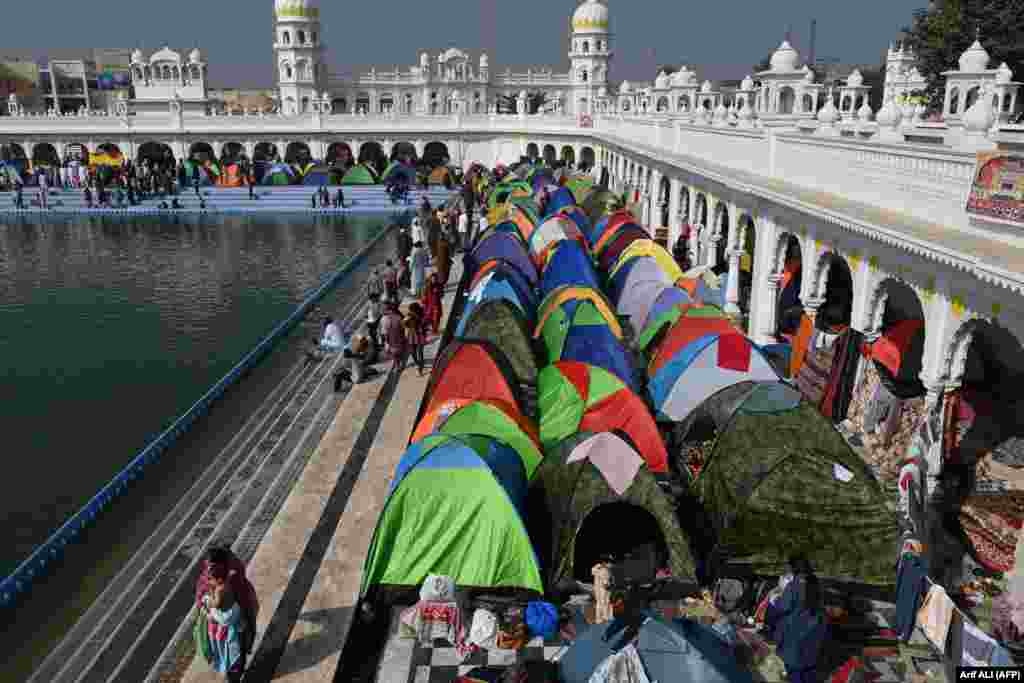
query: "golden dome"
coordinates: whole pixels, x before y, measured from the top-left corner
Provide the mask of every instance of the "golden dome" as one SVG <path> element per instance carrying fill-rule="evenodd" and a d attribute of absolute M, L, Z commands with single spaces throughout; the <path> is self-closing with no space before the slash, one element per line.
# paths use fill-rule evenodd
<path fill-rule="evenodd" d="M 609 12 L 607 6 L 598 0 L 586 0 L 574 12 L 571 22 L 573 31 L 580 32 L 594 31 L 607 32 L 609 24 Z"/>

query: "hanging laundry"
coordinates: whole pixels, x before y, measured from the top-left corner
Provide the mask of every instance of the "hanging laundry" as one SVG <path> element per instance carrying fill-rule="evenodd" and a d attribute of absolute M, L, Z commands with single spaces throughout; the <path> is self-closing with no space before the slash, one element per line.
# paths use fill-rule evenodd
<path fill-rule="evenodd" d="M 913 632 L 919 604 L 926 585 L 927 566 L 923 558 L 917 556 L 905 557 L 899 568 L 897 583 L 896 628 L 899 638 L 905 642 L 909 640 Z"/>
<path fill-rule="evenodd" d="M 972 623 L 965 621 L 963 625 L 962 646 L 962 666 L 990 666 L 997 642 Z"/>
<path fill-rule="evenodd" d="M 917 614 L 917 624 L 934 647 L 941 651 L 945 651 L 946 642 L 955 606 L 943 587 L 933 584 L 926 595 L 923 603 Z"/>

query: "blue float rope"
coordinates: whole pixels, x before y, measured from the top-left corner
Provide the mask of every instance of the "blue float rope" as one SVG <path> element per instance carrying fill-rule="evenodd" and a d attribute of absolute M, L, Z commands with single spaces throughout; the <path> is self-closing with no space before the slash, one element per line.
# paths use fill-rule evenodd
<path fill-rule="evenodd" d="M 326 278 L 295 310 L 248 353 L 223 377 L 169 427 L 157 436 L 140 452 L 107 484 L 0 583 L 0 607 L 13 606 L 16 598 L 27 590 L 34 579 L 42 575 L 50 562 L 60 556 L 66 546 L 116 498 L 127 490 L 129 483 L 139 478 L 145 466 L 154 462 L 190 428 L 245 372 L 251 369 L 270 351 L 274 344 L 288 333 L 326 293 L 359 267 L 376 245 L 391 232 L 386 229 L 337 271 Z"/>

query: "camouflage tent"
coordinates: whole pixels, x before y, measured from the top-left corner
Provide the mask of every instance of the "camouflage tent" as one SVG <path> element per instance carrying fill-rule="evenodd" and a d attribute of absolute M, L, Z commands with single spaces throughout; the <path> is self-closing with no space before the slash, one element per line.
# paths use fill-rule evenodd
<path fill-rule="evenodd" d="M 486 341 L 500 349 L 508 360 L 515 373 L 517 382 L 523 385 L 536 386 L 539 371 L 534 343 L 528 323 L 522 312 L 511 301 L 500 299 L 491 299 L 474 306 L 469 313 L 465 324 L 461 329 L 460 338 L 467 341 Z"/>
<path fill-rule="evenodd" d="M 708 514 L 716 537 L 714 560 L 746 565 L 757 574 L 774 575 L 783 573 L 790 556 L 805 555 L 819 575 L 826 577 L 888 586 L 893 580 L 898 529 L 895 514 L 888 509 L 882 488 L 869 468 L 828 421 L 791 386 L 780 382 L 747 382 L 719 391 L 697 409 L 688 422 L 710 422 L 718 430 L 714 448 L 691 488 Z"/>
<path fill-rule="evenodd" d="M 552 586 L 562 578 L 589 574 L 594 556 L 577 546 L 588 518 L 609 504 L 627 504 L 654 521 L 653 530 L 659 535 L 658 544 L 675 578 L 693 580 L 695 567 L 688 540 L 680 526 L 672 503 L 630 444 L 615 434 L 578 432 L 547 451 L 531 482 L 527 505 L 531 536 L 546 578 L 546 585 Z M 596 533 L 603 537 L 605 549 L 630 548 L 649 540 L 640 525 L 631 524 L 623 514 L 619 519 L 602 519 Z M 622 464 L 628 460 L 635 462 L 622 477 Z M 618 486 L 628 483 L 620 495 L 612 485 L 619 478 Z M 609 467 L 619 468 L 619 477 L 609 471 Z M 596 450 L 604 451 L 602 458 L 594 454 Z M 576 560 L 585 563 L 575 568 Z M 620 505 L 617 509 L 630 509 Z"/>

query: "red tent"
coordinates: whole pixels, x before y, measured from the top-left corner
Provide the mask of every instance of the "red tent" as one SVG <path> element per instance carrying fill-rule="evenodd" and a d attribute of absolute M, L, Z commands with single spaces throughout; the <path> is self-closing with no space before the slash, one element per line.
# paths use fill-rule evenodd
<path fill-rule="evenodd" d="M 444 402 L 455 399 L 488 400 L 504 405 L 512 405 L 522 414 L 523 407 L 515 381 L 515 375 L 501 351 L 485 341 L 454 340 L 447 345 L 435 364 L 426 393 L 427 403 L 423 410 L 424 415 L 429 413 Z"/>
<path fill-rule="evenodd" d="M 648 371 L 650 377 L 654 377 L 660 368 L 693 342 L 707 335 L 717 335 L 735 333 L 736 329 L 727 318 L 709 316 L 703 313 L 707 307 L 703 307 L 690 304 L 684 304 L 679 307 L 683 312 L 682 316 L 677 320 L 661 342 L 651 360 Z M 691 311 L 702 315 L 687 315 Z"/>

